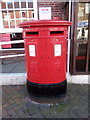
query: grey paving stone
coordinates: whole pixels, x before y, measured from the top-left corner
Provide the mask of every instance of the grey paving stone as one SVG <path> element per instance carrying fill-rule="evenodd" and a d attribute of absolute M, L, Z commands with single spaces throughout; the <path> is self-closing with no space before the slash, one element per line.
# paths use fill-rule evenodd
<path fill-rule="evenodd" d="M 13 69 L 15 69 L 18 64 L 19 63 L 12 63 L 14 64 L 10 64 L 2 65 L 2 73 L 11 73 Z"/>
<path fill-rule="evenodd" d="M 13 104 L 11 104 L 5 108 L 7 111 L 11 110 L 18 107 L 14 102 Z"/>
<path fill-rule="evenodd" d="M 50 106 L 47 104 L 40 104 L 39 106 L 42 111 L 49 111 L 50 110 Z"/>
<path fill-rule="evenodd" d="M 4 103 L 2 107 L 5 108 L 9 106 L 8 102 L 7 104 L 6 102 L 5 105 Z"/>
<path fill-rule="evenodd" d="M 9 117 L 12 118 L 19 118 L 19 117 L 15 112 L 10 110 L 9 112 L 8 110 Z"/>
<path fill-rule="evenodd" d="M 8 112 L 4 109 L 2 109 L 2 116 L 4 117 L 9 115 Z"/>
<path fill-rule="evenodd" d="M 6 115 L 2 116 L 2 118 L 10 118 L 10 116 L 9 115 Z"/>
<path fill-rule="evenodd" d="M 22 59 L 20 60 L 15 60 L 11 59 L 11 60 L 6 61 L 8 60 L 4 60 L 4 61 L 2 65 L 2 73 L 25 73 L 26 71 L 25 62 L 26 61 Z"/>
<path fill-rule="evenodd" d="M 55 115 L 51 113 L 48 114 L 44 117 L 49 118 L 55 118 Z"/>
<path fill-rule="evenodd" d="M 38 107 L 34 107 L 32 108 L 27 108 L 30 115 L 34 114 L 41 111 L 40 110 Z"/>
<path fill-rule="evenodd" d="M 45 118 L 41 112 L 38 112 L 33 114 L 32 113 L 31 118 Z"/>
<path fill-rule="evenodd" d="M 51 104 L 45 103 L 37 103 L 31 100 L 32 99 L 28 96 L 26 88 L 26 85 L 18 86 L 4 86 L 3 88 L 4 94 L 2 96 L 3 106 L 3 111 L 6 111 L 4 112 L 3 113 L 3 117 L 8 118 L 39 118 L 37 117 L 42 118 L 87 118 L 89 113 L 88 112 L 88 91 L 87 86 L 89 85 L 80 85 L 68 84 L 68 87 L 67 96 L 64 101 L 57 100 L 60 102 L 58 103 Z M 13 91 L 13 93 L 9 92 L 12 91 Z"/>
<path fill-rule="evenodd" d="M 63 111 L 62 112 L 56 113 L 54 116 L 54 118 L 71 118 L 69 114 L 68 114 Z"/>
<path fill-rule="evenodd" d="M 19 73 L 17 72 L 22 73 L 26 72 L 26 70 L 25 61 L 20 61 L 22 62 L 19 62 L 17 66 L 10 72 L 15 73 Z"/>
<path fill-rule="evenodd" d="M 17 111 L 16 113 L 19 117 L 20 118 L 26 118 L 26 114 L 21 110 Z"/>
<path fill-rule="evenodd" d="M 15 103 L 12 99 L 9 99 L 7 102 L 9 105 Z"/>
<path fill-rule="evenodd" d="M 82 112 L 75 110 L 71 111 L 69 113 L 71 117 L 76 118 L 88 118 L 87 114 L 83 114 Z"/>

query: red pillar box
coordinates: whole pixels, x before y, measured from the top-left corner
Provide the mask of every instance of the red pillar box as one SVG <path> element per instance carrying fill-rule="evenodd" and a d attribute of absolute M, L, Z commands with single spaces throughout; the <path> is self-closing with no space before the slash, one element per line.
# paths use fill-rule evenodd
<path fill-rule="evenodd" d="M 66 91 L 67 86 L 66 75 L 66 64 L 67 46 L 68 27 L 69 26 L 71 25 L 71 22 L 58 20 L 54 19 L 55 20 L 38 20 L 22 23 L 21 23 L 19 27 L 23 28 L 23 33 L 25 49 L 26 60 L 27 78 L 27 85 L 29 90 L 34 92 L 35 94 L 38 90 L 40 93 L 48 95 L 48 93 L 52 94 L 57 93 L 63 93 L 61 92 Z"/>

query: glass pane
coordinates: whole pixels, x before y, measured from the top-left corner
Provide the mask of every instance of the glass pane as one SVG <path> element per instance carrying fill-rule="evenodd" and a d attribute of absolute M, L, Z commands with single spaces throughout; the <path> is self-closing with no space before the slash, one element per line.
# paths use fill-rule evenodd
<path fill-rule="evenodd" d="M 33 2 L 28 2 L 28 8 L 33 8 Z"/>
<path fill-rule="evenodd" d="M 3 21 L 4 28 L 9 28 L 8 23 L 8 21 L 4 20 Z"/>
<path fill-rule="evenodd" d="M 15 11 L 16 18 L 21 18 L 20 13 L 20 11 Z"/>
<path fill-rule="evenodd" d="M 27 11 L 21 11 L 21 14 L 22 18 L 27 18 Z"/>
<path fill-rule="evenodd" d="M 87 48 L 87 43 L 77 43 L 76 48 L 76 71 L 79 72 L 85 72 L 86 66 L 86 62 Z"/>
<path fill-rule="evenodd" d="M 21 8 L 26 8 L 26 2 L 21 2 Z"/>
<path fill-rule="evenodd" d="M 7 11 L 3 11 L 2 14 L 2 18 L 6 20 L 10 19 L 11 17 L 11 15 L 10 17 L 11 13 L 7 13 Z"/>
<path fill-rule="evenodd" d="M 14 12 L 13 11 L 9 11 L 10 19 L 14 19 Z"/>
<path fill-rule="evenodd" d="M 12 2 L 8 3 L 7 4 L 9 9 L 12 8 L 13 8 L 13 6 Z"/>
<path fill-rule="evenodd" d="M 2 9 L 6 9 L 6 3 L 5 2 L 1 2 L 1 7 Z"/>
<path fill-rule="evenodd" d="M 78 12 L 78 21 L 77 34 L 77 40 L 84 40 L 82 39 L 87 40 L 88 40 L 88 24 L 89 10 L 88 12 L 90 5 L 89 3 L 79 3 L 78 9 L 79 7 Z"/>
<path fill-rule="evenodd" d="M 13 20 L 10 21 L 10 26 L 11 28 L 15 28 L 15 21 Z"/>
<path fill-rule="evenodd" d="M 33 11 L 29 10 L 28 13 L 29 18 L 33 18 L 34 16 L 34 15 Z"/>
<path fill-rule="evenodd" d="M 21 20 L 16 20 L 16 27 L 18 27 L 18 26 L 21 22 Z"/>
<path fill-rule="evenodd" d="M 14 6 L 15 8 L 19 8 L 19 2 L 14 2 Z"/>
<path fill-rule="evenodd" d="M 2 11 L 2 18 L 5 19 L 5 15 L 7 14 L 7 11 Z"/>

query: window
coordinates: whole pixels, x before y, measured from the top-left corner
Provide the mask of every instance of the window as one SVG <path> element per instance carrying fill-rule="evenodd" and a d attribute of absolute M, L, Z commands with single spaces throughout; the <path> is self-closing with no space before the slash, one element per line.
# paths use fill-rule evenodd
<path fill-rule="evenodd" d="M 90 20 L 90 15 L 89 13 L 90 3 L 77 3 L 75 8 L 76 8 L 75 11 L 76 11 L 75 14 L 75 18 L 74 23 L 75 21 L 74 36 L 74 47 L 72 49 L 74 48 L 74 52 L 71 53 L 73 53 L 71 57 L 73 58 L 71 58 L 72 60 L 72 64 L 73 64 L 71 68 L 71 73 L 76 74 L 90 74 L 90 24 L 89 26 Z"/>
<path fill-rule="evenodd" d="M 83 42 L 84 43 L 77 43 L 76 46 L 76 71 L 79 72 L 85 72 L 86 65 L 86 61 L 87 51 L 86 53 L 87 49 L 87 43 Z"/>
<path fill-rule="evenodd" d="M 22 18 L 26 18 L 27 16 L 26 15 L 26 11 L 21 11 L 21 16 Z"/>
<path fill-rule="evenodd" d="M 86 11 L 85 13 L 87 3 L 79 3 L 78 8 L 79 6 L 78 15 L 78 22 L 77 35 L 77 40 L 83 40 L 81 39 L 87 40 L 88 38 L 88 14 L 86 14 Z M 89 7 L 89 4 L 88 5 Z"/>
<path fill-rule="evenodd" d="M 86 3 L 86 9 L 85 10 L 86 14 L 89 14 L 90 8 L 90 4 L 88 3 Z"/>
<path fill-rule="evenodd" d="M 1 6 L 1 12 L 2 16 L 3 28 L 16 28 L 18 27 L 18 23 L 19 25 L 22 21 L 23 22 L 31 20 L 34 20 L 35 15 L 34 17 L 34 11 L 35 11 L 33 7 L 33 0 L 2 0 L 1 4 L 0 2 Z"/>

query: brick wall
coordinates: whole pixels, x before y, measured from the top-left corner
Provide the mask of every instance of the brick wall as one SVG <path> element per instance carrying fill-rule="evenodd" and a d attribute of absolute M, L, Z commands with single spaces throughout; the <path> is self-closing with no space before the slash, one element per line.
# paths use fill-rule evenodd
<path fill-rule="evenodd" d="M 63 10 L 64 16 L 63 15 L 64 20 L 68 20 L 69 14 L 69 3 L 67 2 L 65 3 L 64 4 Z"/>
<path fill-rule="evenodd" d="M 38 15 L 39 15 L 39 7 L 51 7 L 51 18 L 53 19 L 55 17 L 59 17 L 59 19 L 65 19 L 63 18 L 64 14 L 63 9 L 64 2 L 39 2 L 38 0 Z M 38 16 L 38 17 L 39 17 L 39 16 Z"/>

